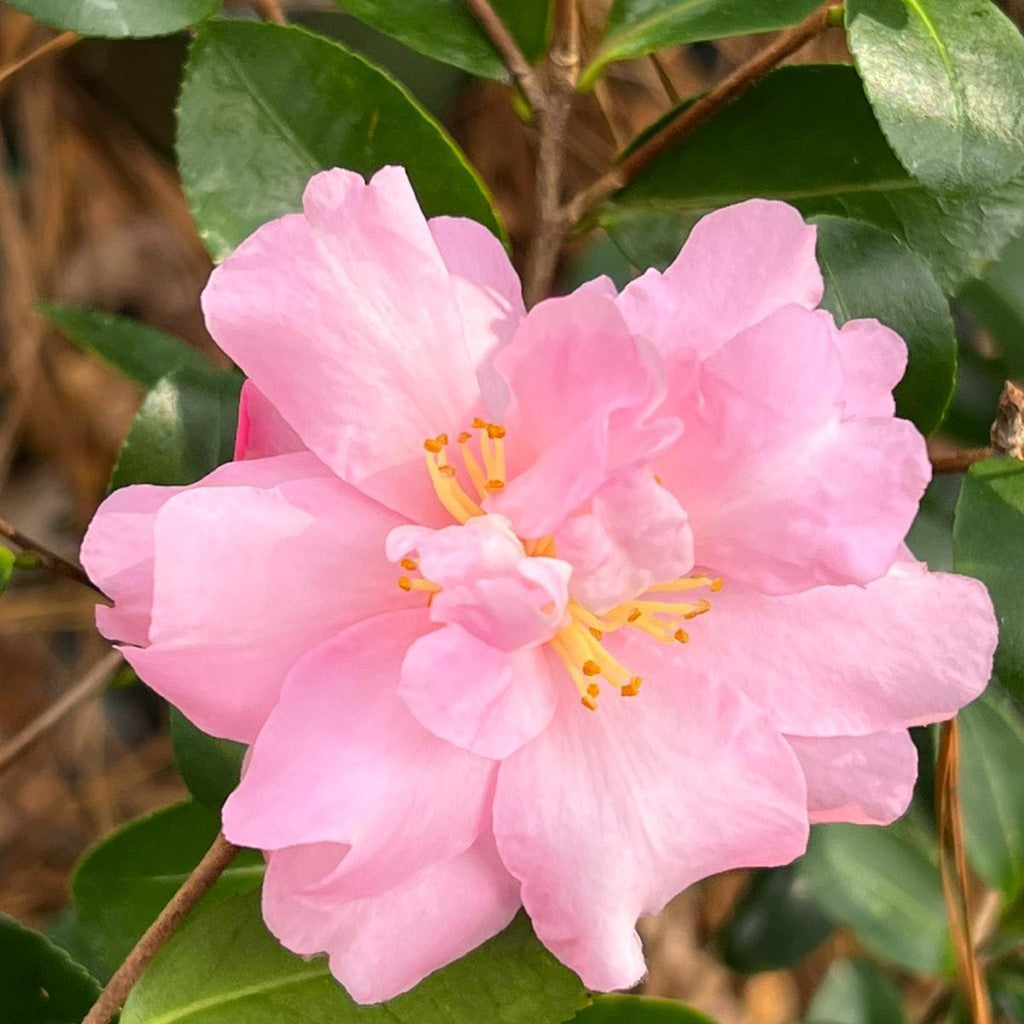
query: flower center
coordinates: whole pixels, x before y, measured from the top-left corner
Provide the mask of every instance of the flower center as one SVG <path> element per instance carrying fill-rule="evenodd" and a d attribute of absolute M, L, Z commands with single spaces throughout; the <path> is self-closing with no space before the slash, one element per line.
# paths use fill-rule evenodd
<path fill-rule="evenodd" d="M 711 601 L 695 592 L 722 590 L 723 581 L 700 572 L 653 585 L 642 596 L 624 602 L 598 616 L 572 597 L 568 601 L 562 622 L 547 644 L 561 658 L 580 695 L 582 705 L 596 711 L 602 680 L 616 688 L 624 696 L 636 696 L 643 681 L 616 658 L 605 643 L 605 637 L 626 628 L 639 629 L 662 643 L 688 643 L 690 638 L 683 624 L 711 610 Z M 450 439 L 446 433 L 424 441 L 426 467 L 439 501 L 460 525 L 486 513 L 481 504 L 492 493 L 502 490 L 506 483 L 505 427 L 476 418 L 470 430 L 458 434 L 458 465 L 449 460 Z M 428 594 L 428 606 L 442 590 L 441 584 L 421 576 L 401 575 L 397 585 L 406 592 L 420 591 Z M 555 559 L 553 536 L 522 540 L 522 553 L 532 558 Z M 409 574 L 419 572 L 420 560 L 406 555 L 399 563 Z M 465 488 L 460 476 L 468 482 Z"/>

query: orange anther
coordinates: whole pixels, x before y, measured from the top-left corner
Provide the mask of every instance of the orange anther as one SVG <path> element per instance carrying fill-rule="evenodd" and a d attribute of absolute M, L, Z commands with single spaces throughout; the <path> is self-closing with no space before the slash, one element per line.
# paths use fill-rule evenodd
<path fill-rule="evenodd" d="M 582 672 L 588 676 L 595 676 L 600 675 L 602 671 L 599 665 L 594 660 L 587 660 L 582 666 Z"/>
<path fill-rule="evenodd" d="M 690 639 L 689 634 L 682 629 L 677 629 L 674 634 L 674 639 L 681 643 L 688 643 Z"/>
<path fill-rule="evenodd" d="M 412 589 L 412 581 L 407 576 L 403 576 L 398 579 L 398 585 L 403 591 L 410 592 Z"/>
<path fill-rule="evenodd" d="M 593 683 L 588 686 L 587 690 L 587 694 L 592 697 L 596 698 L 600 693 L 600 687 L 595 683 Z"/>
<path fill-rule="evenodd" d="M 472 438 L 472 434 L 468 432 L 464 431 L 459 434 L 457 439 L 460 444 L 464 444 Z"/>
<path fill-rule="evenodd" d="M 415 571 L 419 566 L 418 560 L 410 557 L 405 557 L 400 561 L 400 565 L 404 568 L 410 571 Z"/>
<path fill-rule="evenodd" d="M 495 479 L 487 480 L 486 487 L 487 491 L 501 491 L 505 486 L 503 481 Z"/>
<path fill-rule="evenodd" d="M 505 437 L 506 433 L 504 426 L 497 424 L 486 424 L 486 431 L 489 438 L 494 439 L 501 439 Z"/>

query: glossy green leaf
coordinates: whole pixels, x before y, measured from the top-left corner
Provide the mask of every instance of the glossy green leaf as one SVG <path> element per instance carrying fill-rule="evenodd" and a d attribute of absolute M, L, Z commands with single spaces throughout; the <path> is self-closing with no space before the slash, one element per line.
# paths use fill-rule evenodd
<path fill-rule="evenodd" d="M 1024 165 L 1024 39 L 1009 19 L 989 0 L 846 0 L 845 8 L 849 42 L 869 98 L 884 133 L 907 169 L 928 188 L 942 192 L 988 192 L 1015 177 Z"/>
<path fill-rule="evenodd" d="M 852 959 L 843 959 L 833 962 L 818 988 L 804 1019 L 804 1024 L 903 1024 L 906 1020 L 899 991 L 891 979 L 876 966 L 865 961 Z"/>
<path fill-rule="evenodd" d="M 644 55 L 665 47 L 740 35 L 776 30 L 797 23 L 820 5 L 820 0 L 615 0 L 609 15 L 604 37 L 597 53 L 580 80 L 584 88 L 590 85 L 608 63 Z"/>
<path fill-rule="evenodd" d="M 851 927 L 868 950 L 912 970 L 931 973 L 949 973 L 953 963 L 934 838 L 906 817 L 889 827 L 836 824 L 815 827 L 801 871 L 819 905 L 837 922 Z"/>
<path fill-rule="evenodd" d="M 572 1019 L 572 1024 L 714 1024 L 711 1018 L 680 1003 L 667 999 L 629 995 L 600 995 L 595 997 L 592 1004 L 581 1011 Z"/>
<path fill-rule="evenodd" d="M 586 994 L 576 976 L 566 969 L 536 940 L 525 916 L 520 915 L 504 932 L 448 967 L 434 973 L 409 993 L 375 1006 L 356 1006 L 329 974 L 324 957 L 306 960 L 285 951 L 263 926 L 257 892 L 225 899 L 196 917 L 174 937 L 146 971 L 126 1001 L 120 1024 L 257 1024 L 505 1024 L 556 1024 L 569 1018 L 586 1003 Z"/>
<path fill-rule="evenodd" d="M 238 785 L 245 748 L 243 744 L 210 736 L 199 729 L 173 706 L 170 710 L 170 735 L 175 758 L 181 776 L 192 795 L 203 804 L 218 811 L 230 793 Z"/>
<path fill-rule="evenodd" d="M 0 545 L 0 595 L 5 590 L 11 578 L 16 565 L 17 557 L 15 553 L 7 547 Z"/>
<path fill-rule="evenodd" d="M 989 885 L 1000 890 L 1011 900 L 1024 891 L 1024 770 L 1024 721 L 1021 714 L 993 685 L 984 696 L 963 710 L 959 715 L 961 744 L 960 785 L 968 857 L 973 867 Z M 1024 532 L 1017 543 L 1024 545 Z"/>
<path fill-rule="evenodd" d="M 799 872 L 798 865 L 792 864 L 784 867 L 759 871 L 754 873 L 719 934 L 718 941 L 724 962 L 734 970 L 745 973 L 783 969 L 795 965 L 820 945 L 833 930 L 833 925 L 810 894 L 806 881 Z"/>
<path fill-rule="evenodd" d="M 134 419 L 111 478 L 111 490 L 133 483 L 177 485 L 192 483 L 232 457 L 237 420 L 238 400 L 242 378 L 236 373 L 211 374 L 183 368 L 163 378 L 149 391 Z"/>
<path fill-rule="evenodd" d="M 220 829 L 219 816 L 199 804 L 186 803 L 170 807 L 125 825 L 87 852 L 76 868 L 72 886 L 80 931 L 98 956 L 111 967 L 117 967 L 202 858 Z M 199 906 L 210 906 L 226 896 L 255 888 L 261 883 L 264 869 L 262 857 L 254 851 L 241 851 Z"/>
<path fill-rule="evenodd" d="M 866 223 L 825 216 L 814 219 L 818 227 L 817 254 L 827 288 L 821 304 L 832 312 L 840 324 L 854 318 L 873 317 L 895 330 L 907 342 L 909 357 L 906 373 L 895 390 L 897 414 L 914 422 L 924 435 L 936 430 L 952 397 L 956 379 L 957 343 L 948 303 L 924 260 L 886 232 Z"/>
<path fill-rule="evenodd" d="M 786 199 L 808 215 L 829 214 L 871 222 L 899 238 L 926 259 L 944 292 L 978 271 L 1024 226 L 1024 181 L 1014 182 L 991 194 L 963 198 L 935 197 L 906 172 L 880 132 L 854 68 L 838 65 L 782 67 L 652 163 L 617 195 L 602 220 L 614 238 L 623 219 L 631 212 L 694 216 L 715 208 L 757 196 Z"/>
<path fill-rule="evenodd" d="M 184 342 L 133 320 L 96 311 L 40 302 L 39 309 L 61 332 L 83 349 L 98 356 L 127 377 L 146 389 L 153 387 L 160 378 L 181 368 L 187 368 L 214 373 L 215 369 L 199 352 Z"/>
<path fill-rule="evenodd" d="M 482 77 L 505 80 L 507 74 L 501 58 L 464 0 L 418 0 L 413 5 L 406 0 L 341 0 L 344 9 L 381 32 L 398 39 L 414 50 Z M 550 27 L 551 0 L 492 0 L 492 6 L 529 60 L 539 60 L 547 44 Z"/>
<path fill-rule="evenodd" d="M 958 297 L 961 303 L 991 340 L 995 348 L 1002 377 L 1024 378 L 1024 237 L 1018 236 L 1008 244 L 996 262 L 990 266 L 982 278 L 968 281 Z M 992 403 L 985 405 L 984 412 L 990 420 Z"/>
<path fill-rule="evenodd" d="M 220 0 L 9 0 L 11 6 L 43 22 L 62 29 L 70 29 L 83 35 L 114 38 L 159 36 L 172 33 L 194 24 L 209 16 L 220 7 Z"/>
<path fill-rule="evenodd" d="M 100 986 L 87 970 L 42 935 L 27 928 L 5 914 L 0 917 L 0 1024 L 78 1024 L 98 997 Z"/>
<path fill-rule="evenodd" d="M 996 652 L 996 671 L 1005 687 L 1020 701 L 1024 700 L 1024 539 L 1024 463 L 1009 459 L 990 459 L 974 464 L 965 477 L 954 523 L 954 563 L 957 571 L 977 578 L 986 584 L 995 606 L 1000 628 L 999 645 Z"/>
<path fill-rule="evenodd" d="M 205 245 L 219 261 L 260 224 L 301 207 L 301 196 L 308 179 L 318 171 L 339 165 L 368 176 L 386 164 L 404 164 L 426 214 L 469 215 L 500 234 L 498 219 L 478 176 L 434 119 L 396 81 L 340 45 L 297 28 L 258 23 L 213 21 L 201 26 L 192 47 L 178 110 L 178 156 L 183 185 Z"/>

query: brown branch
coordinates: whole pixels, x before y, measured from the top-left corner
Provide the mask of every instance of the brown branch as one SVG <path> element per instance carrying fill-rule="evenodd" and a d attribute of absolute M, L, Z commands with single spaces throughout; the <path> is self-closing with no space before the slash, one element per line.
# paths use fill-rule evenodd
<path fill-rule="evenodd" d="M 107 1024 L 120 1009 L 131 990 L 149 963 L 170 938 L 197 902 L 215 883 L 237 854 L 239 849 L 219 834 L 200 862 L 114 974 L 81 1024 Z"/>
<path fill-rule="evenodd" d="M 842 6 L 830 2 L 815 11 L 801 22 L 779 35 L 749 60 L 737 68 L 719 84 L 667 123 L 654 135 L 601 177 L 572 199 L 564 211 L 569 225 L 576 224 L 614 192 L 621 188 L 669 149 L 724 107 L 734 101 L 786 58 L 837 22 L 835 13 Z"/>
<path fill-rule="evenodd" d="M 538 114 L 546 104 L 546 94 L 532 67 L 515 40 L 491 5 L 488 0 L 464 0 L 466 6 L 477 20 L 499 53 L 507 69 L 534 110 Z"/>
<path fill-rule="evenodd" d="M 931 456 L 931 463 L 933 472 L 939 474 L 964 473 L 976 462 L 992 457 L 995 453 L 991 447 L 984 448 L 963 449 L 944 454 L 935 454 Z"/>
<path fill-rule="evenodd" d="M 251 0 L 251 4 L 256 13 L 265 21 L 271 23 L 279 25 L 287 25 L 287 19 L 281 6 L 279 0 Z"/>
<path fill-rule="evenodd" d="M 74 710 L 89 700 L 100 694 L 121 663 L 122 657 L 118 651 L 111 651 L 100 660 L 58 700 L 0 748 L 0 773 L 17 760 L 27 749 L 44 736 Z"/>
<path fill-rule="evenodd" d="M 11 541 L 23 550 L 29 551 L 37 556 L 41 565 L 78 583 L 100 592 L 98 587 L 92 582 L 81 567 L 50 550 L 40 543 L 26 536 L 4 519 L 0 518 L 0 535 Z"/>
<path fill-rule="evenodd" d="M 536 178 L 536 212 L 534 233 L 526 257 L 523 276 L 524 300 L 529 307 L 549 295 L 568 225 L 563 216 L 561 191 L 566 147 L 566 131 L 579 73 L 579 24 L 575 0 L 555 0 L 553 42 L 548 61 L 548 82 L 543 106 L 538 110 L 539 143 Z"/>
<path fill-rule="evenodd" d="M 959 732 L 956 718 L 942 723 L 936 771 L 936 798 L 939 841 L 939 862 L 943 893 L 957 964 L 957 970 L 973 1024 L 992 1024 L 991 1008 L 983 970 L 976 951 L 967 899 L 969 880 L 964 841 L 964 826 L 959 791 Z"/>
<path fill-rule="evenodd" d="M 0 85 L 20 71 L 43 57 L 61 52 L 77 42 L 81 38 L 75 31 L 65 31 L 51 38 L 24 56 L 8 63 L 0 69 Z"/>

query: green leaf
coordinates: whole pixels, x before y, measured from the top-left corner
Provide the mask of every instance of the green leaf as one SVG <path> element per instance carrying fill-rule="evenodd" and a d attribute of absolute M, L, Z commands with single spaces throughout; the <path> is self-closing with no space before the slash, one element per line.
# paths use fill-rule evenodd
<path fill-rule="evenodd" d="M 340 0 L 345 10 L 379 31 L 400 40 L 414 50 L 482 77 L 503 80 L 509 77 L 500 56 L 464 0 L 418 0 L 414 5 L 405 0 Z M 528 59 L 535 62 L 542 55 L 548 42 L 551 14 L 551 0 L 492 0 L 492 5 Z"/>
<path fill-rule="evenodd" d="M 908 170 L 929 189 L 942 192 L 987 192 L 1008 182 L 1024 165 L 1024 39 L 1010 20 L 988 0 L 847 0 L 845 7 L 849 43 L 882 130 Z"/>
<path fill-rule="evenodd" d="M 820 5 L 820 0 L 668 0 L 615 0 L 609 15 L 604 38 L 597 53 L 581 78 L 581 88 L 589 87 L 608 63 L 644 55 L 665 47 L 686 44 L 732 36 L 771 31 L 797 23 Z"/>
<path fill-rule="evenodd" d="M 891 979 L 877 967 L 865 961 L 841 958 L 832 964 L 816 992 L 804 1020 L 804 1024 L 903 1024 L 906 1020 L 899 991 Z"/>
<path fill-rule="evenodd" d="M 0 595 L 5 590 L 12 576 L 16 564 L 17 558 L 16 554 L 11 550 L 4 546 L 0 546 Z"/>
<path fill-rule="evenodd" d="M 100 986 L 87 970 L 42 935 L 27 928 L 6 915 L 0 915 L 0 1020 L 0 1024 L 78 1024 L 99 995 Z"/>
<path fill-rule="evenodd" d="M 837 824 L 814 827 L 808 851 L 802 862 L 802 871 L 811 891 L 826 913 L 839 923 L 850 926 L 867 949 L 912 970 L 931 973 L 948 973 L 953 965 L 934 837 L 905 818 L 893 825 L 884 827 Z"/>
<path fill-rule="evenodd" d="M 128 999 L 121 1016 L 121 1024 L 253 1024 L 517 1024 L 555 1024 L 570 1017 L 587 1002 L 580 981 L 540 945 L 522 914 L 506 930 L 452 965 L 433 974 L 410 992 L 381 1005 L 356 1006 L 329 974 L 325 958 L 303 959 L 283 950 L 262 924 L 258 892 L 228 898 L 193 918 L 169 943 L 141 977 Z"/>
<path fill-rule="evenodd" d="M 195 349 L 178 339 L 132 320 L 96 311 L 40 302 L 38 307 L 54 326 L 85 351 L 95 354 L 124 375 L 146 389 L 153 387 L 161 377 L 184 367 L 215 374 L 215 368 Z"/>
<path fill-rule="evenodd" d="M 219 816 L 196 803 L 182 803 L 128 823 L 85 854 L 77 866 L 72 885 L 80 931 L 100 958 L 113 968 L 120 963 L 202 858 L 220 830 Z M 200 904 L 208 907 L 226 896 L 258 887 L 264 872 L 263 858 L 255 851 L 241 851 Z"/>
<path fill-rule="evenodd" d="M 192 483 L 232 458 L 237 419 L 238 401 L 242 378 L 236 373 L 211 374 L 182 368 L 162 378 L 148 393 L 134 419 L 111 478 L 111 489 L 137 483 L 180 485 Z"/>
<path fill-rule="evenodd" d="M 732 969 L 744 973 L 776 970 L 793 966 L 819 946 L 834 929 L 812 896 L 795 863 L 784 867 L 755 872 L 720 932 L 718 940 L 724 962 Z"/>
<path fill-rule="evenodd" d="M 995 606 L 1000 628 L 1000 636 L 995 661 L 996 671 L 1001 681 L 1019 702 L 1024 700 L 1024 529 L 1024 463 L 1009 459 L 988 459 L 973 465 L 965 477 L 954 521 L 954 563 L 956 571 L 976 577 L 986 584 Z"/>
<path fill-rule="evenodd" d="M 173 706 L 170 710 L 170 734 L 176 762 L 182 778 L 192 795 L 203 804 L 218 812 L 231 791 L 238 785 L 245 748 L 243 744 L 210 736 L 199 729 Z"/>
<path fill-rule="evenodd" d="M 572 1024 L 715 1024 L 710 1018 L 682 1004 L 667 999 L 630 995 L 603 995 L 595 997 L 592 1004 L 581 1011 L 572 1019 Z"/>
<path fill-rule="evenodd" d="M 989 885 L 1002 891 L 1009 901 L 1015 899 L 1024 889 L 1024 774 L 1020 771 L 1024 758 L 1024 723 L 1020 714 L 994 685 L 988 692 L 961 712 L 959 717 L 961 738 L 960 783 L 967 853 L 973 867 Z M 1017 543 L 1024 544 L 1023 533 Z"/>
<path fill-rule="evenodd" d="M 159 36 L 169 34 L 194 24 L 211 15 L 220 5 L 220 0 L 10 0 L 11 6 L 41 21 L 59 28 L 73 30 L 83 35 L 114 38 Z"/>
<path fill-rule="evenodd" d="M 886 232 L 866 223 L 825 216 L 814 219 L 818 227 L 817 254 L 827 288 L 821 305 L 832 312 L 840 324 L 860 317 L 875 317 L 901 335 L 907 343 L 909 356 L 907 371 L 895 391 L 897 414 L 912 421 L 926 435 L 937 429 L 951 400 L 956 381 L 957 347 L 953 321 L 945 298 L 924 260 Z"/>
<path fill-rule="evenodd" d="M 426 214 L 469 215 L 500 234 L 500 223 L 478 176 L 435 120 L 406 91 L 383 72 L 337 44 L 298 28 L 256 23 L 212 21 L 201 26 L 192 47 L 178 110 L 178 156 L 183 185 L 205 245 L 219 261 L 258 226 L 280 215 L 300 209 L 303 189 L 313 173 L 339 165 L 368 176 L 386 164 L 404 164 Z"/>
<path fill-rule="evenodd" d="M 1024 181 L 1016 181 L 989 195 L 958 198 L 933 196 L 904 170 L 879 129 L 854 68 L 838 65 L 782 67 L 656 160 L 617 195 L 603 221 L 614 238 L 624 216 L 632 212 L 657 212 L 694 217 L 706 211 L 757 196 L 789 200 L 806 215 L 831 214 L 871 222 L 899 238 L 928 262 L 944 292 L 983 268 L 1024 225 Z"/>

